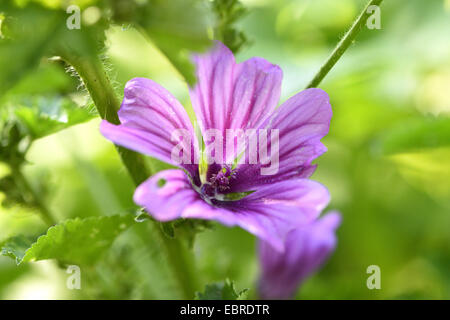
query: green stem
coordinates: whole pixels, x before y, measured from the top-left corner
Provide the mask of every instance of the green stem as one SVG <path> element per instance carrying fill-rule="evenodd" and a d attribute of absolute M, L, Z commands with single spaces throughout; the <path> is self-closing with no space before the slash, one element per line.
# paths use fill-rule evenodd
<path fill-rule="evenodd" d="M 105 119 L 112 123 L 116 124 L 120 123 L 117 113 L 120 103 L 109 80 L 101 62 L 98 58 L 89 58 L 76 56 L 65 50 L 61 56 L 66 62 L 73 66 L 81 78 L 93 100 L 102 119 Z M 164 235 L 157 225 L 157 232 L 162 242 L 168 258 L 169 266 L 172 268 L 186 299 L 193 299 L 196 288 L 196 283 L 195 272 L 191 269 L 192 264 L 184 247 L 179 239 L 171 239 Z M 123 162 L 135 184 L 138 185 L 148 178 L 151 174 L 143 156 L 127 149 L 121 147 L 117 147 L 119 153 Z"/>
<path fill-rule="evenodd" d="M 324 78 L 336 63 L 341 57 L 354 40 L 366 23 L 371 14 L 366 11 L 371 5 L 379 6 L 383 0 L 371 0 L 365 7 L 359 16 L 335 48 L 324 64 L 321 67 L 318 72 L 307 86 L 306 88 L 313 88 L 317 87 Z"/>
<path fill-rule="evenodd" d="M 193 256 L 189 254 L 188 250 L 181 241 L 173 238 L 168 238 L 158 226 L 158 231 L 165 247 L 168 260 L 171 264 L 172 269 L 177 281 L 180 285 L 185 299 L 193 299 L 195 293 L 198 289 L 197 277 L 195 275 Z"/>
<path fill-rule="evenodd" d="M 111 123 L 116 124 L 120 123 L 117 112 L 120 106 L 120 102 L 117 97 L 100 60 L 96 57 L 84 57 L 75 55 L 67 51 L 62 54 L 62 58 L 76 69 L 87 89 L 96 107 L 101 118 L 105 119 Z M 144 157 L 137 153 L 119 146 L 116 147 L 121 157 L 122 161 L 125 165 L 135 183 L 139 184 L 146 180 L 152 174 L 146 164 Z"/>
<path fill-rule="evenodd" d="M 28 195 L 28 201 L 37 205 L 41 217 L 44 222 L 50 226 L 55 225 L 56 221 L 52 215 L 50 211 L 42 200 L 42 198 L 37 194 L 23 174 L 20 168 L 12 168 L 12 173 L 17 183 L 23 192 L 24 196 Z"/>

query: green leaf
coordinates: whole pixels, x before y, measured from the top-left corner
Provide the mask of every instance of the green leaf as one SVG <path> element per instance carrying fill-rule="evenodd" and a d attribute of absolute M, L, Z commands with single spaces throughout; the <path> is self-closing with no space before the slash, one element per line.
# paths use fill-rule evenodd
<path fill-rule="evenodd" d="M 90 113 L 87 109 L 78 106 L 69 98 L 58 96 L 29 96 L 16 99 L 14 113 L 21 125 L 25 127 L 27 133 L 32 140 L 38 139 L 74 125 L 85 122 L 94 118 L 94 115 Z"/>
<path fill-rule="evenodd" d="M 4 241 L 0 243 L 1 255 L 11 257 L 9 258 L 15 259 L 18 265 L 22 260 L 25 255 L 25 253 L 33 243 L 33 238 L 20 235 L 9 238 Z"/>
<path fill-rule="evenodd" d="M 13 87 L 9 91 L 3 98 L 2 103 L 6 105 L 10 96 L 27 96 L 39 94 L 69 94 L 77 91 L 78 79 L 68 76 L 65 65 L 60 59 L 45 59 L 40 62 L 37 68 L 29 72 Z"/>
<path fill-rule="evenodd" d="M 377 143 L 376 147 L 384 154 L 391 154 L 407 152 L 411 152 L 434 148 L 450 146 L 450 118 L 439 118 L 429 119 L 420 118 L 401 123 L 390 130 L 386 131 Z"/>
<path fill-rule="evenodd" d="M 38 65 L 40 59 L 47 50 L 53 38 L 51 35 L 63 21 L 53 11 L 51 14 L 43 15 L 41 10 L 35 10 L 19 9 L 11 3 L 12 1 L 7 0 L 0 3 L 0 10 L 4 17 L 2 24 L 0 44 L 0 67 L 2 71 L 0 74 L 0 92 L 4 93 L 17 82 L 31 69 Z"/>
<path fill-rule="evenodd" d="M 119 235 L 133 224 L 134 220 L 133 214 L 124 216 L 116 215 L 115 216 L 91 217 L 83 219 L 78 218 L 69 220 L 48 229 L 47 233 L 39 238 L 33 243 L 27 242 L 24 237 L 17 237 L 4 241 L 2 248 L 2 254 L 16 259 L 18 264 L 26 262 L 50 259 L 56 259 L 61 262 L 66 263 L 71 263 L 83 265 L 91 265 L 97 261 Z"/>
<path fill-rule="evenodd" d="M 9 96 L 8 102 L 0 108 L 0 160 L 14 167 L 19 167 L 25 160 L 25 155 L 33 141 L 74 125 L 91 120 L 94 116 L 85 108 L 79 107 L 71 98 L 58 95 L 33 95 L 29 96 L 25 95 L 15 96 Z"/>
<path fill-rule="evenodd" d="M 1 30 L 0 45 L 0 119 L 1 141 L 0 160 L 17 167 L 23 163 L 25 154 L 33 140 L 56 132 L 67 127 L 92 119 L 92 115 L 78 106 L 83 103 L 74 93 L 77 89 L 74 80 L 64 71 L 62 62 L 49 63 L 49 59 L 43 59 L 69 51 L 76 55 L 85 58 L 98 55 L 103 47 L 105 23 L 102 19 L 91 25 L 82 25 L 80 30 L 69 30 L 66 25 L 67 14 L 62 3 L 55 2 L 55 6 L 47 6 L 48 2 L 39 4 L 31 1 L 22 1 L 20 7 L 15 1 L 7 0 L 0 3 Z"/>
<path fill-rule="evenodd" d="M 43 57 L 51 57 L 69 51 L 83 58 L 100 54 L 105 38 L 104 31 L 107 26 L 105 19 L 100 19 L 93 24 L 87 25 L 82 21 L 81 29 L 68 30 L 66 23 L 68 16 L 62 6 L 57 6 L 53 9 L 30 2 L 25 2 L 22 6 L 18 6 L 14 0 L 3 0 L 0 4 L 0 13 L 3 17 L 1 25 L 0 54 L 0 92 L 4 93 L 11 88 L 29 72 L 35 68 Z"/>
<path fill-rule="evenodd" d="M 206 285 L 204 293 L 196 292 L 196 300 L 243 300 L 247 299 L 248 289 L 245 289 L 237 293 L 233 282 L 228 279 L 226 279 L 224 283 L 220 282 L 221 283 L 215 283 Z"/>
<path fill-rule="evenodd" d="M 247 10 L 239 0 L 214 0 L 212 2 L 213 8 L 218 20 L 214 29 L 214 38 L 223 42 L 233 53 L 237 53 L 248 41 L 244 33 L 235 27 L 235 23 L 247 13 Z"/>

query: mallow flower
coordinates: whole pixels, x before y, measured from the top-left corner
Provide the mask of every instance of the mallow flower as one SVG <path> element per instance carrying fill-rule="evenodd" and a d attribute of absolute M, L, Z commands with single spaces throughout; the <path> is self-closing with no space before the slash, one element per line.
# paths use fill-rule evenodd
<path fill-rule="evenodd" d="M 282 252 L 275 250 L 270 244 L 265 241 L 260 241 L 258 246 L 261 271 L 259 282 L 259 293 L 262 299 L 287 299 L 292 298 L 303 281 L 314 273 L 326 260 L 334 250 L 336 245 L 336 241 L 335 231 L 340 226 L 341 217 L 339 213 L 335 212 L 331 212 L 309 224 L 290 231 L 286 238 L 285 250 Z"/>
<path fill-rule="evenodd" d="M 228 226 L 239 226 L 269 243 L 277 250 L 283 250 L 285 237 L 290 230 L 313 221 L 330 200 L 327 189 L 319 183 L 308 179 L 315 169 L 312 161 L 327 150 L 319 140 L 328 133 L 332 113 L 328 95 L 321 89 L 308 89 L 294 95 L 277 108 L 281 90 L 282 72 L 280 68 L 261 58 L 255 57 L 237 64 L 231 51 L 220 42 L 216 42 L 208 53 L 194 55 L 193 59 L 196 69 L 197 83 L 188 90 L 200 130 L 194 129 L 186 111 L 177 99 L 163 87 L 149 79 L 137 78 L 131 80 L 125 85 L 123 102 L 118 113 L 121 125 L 114 125 L 106 121 L 101 122 L 100 130 L 105 137 L 117 144 L 179 167 L 159 172 L 137 187 L 133 200 L 159 221 L 168 221 L 179 218 L 190 218 L 214 220 Z M 230 131 L 251 133 L 247 137 L 254 137 L 261 131 L 274 133 L 270 139 L 260 134 L 257 145 L 247 142 L 239 145 L 237 137 L 231 139 L 230 146 L 223 142 Z M 275 170 L 264 173 L 272 159 L 276 164 Z M 263 155 L 271 150 L 271 157 Z M 258 154 L 256 161 L 251 152 Z M 198 139 L 198 130 L 203 139 Z"/>

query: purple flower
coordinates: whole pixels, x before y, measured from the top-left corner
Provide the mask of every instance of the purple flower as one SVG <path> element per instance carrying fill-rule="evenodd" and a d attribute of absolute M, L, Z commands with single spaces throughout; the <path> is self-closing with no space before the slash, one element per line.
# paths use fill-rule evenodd
<path fill-rule="evenodd" d="M 184 108 L 167 90 L 151 80 L 143 78 L 132 79 L 126 84 L 123 102 L 119 111 L 120 125 L 113 125 L 103 120 L 101 127 L 102 134 L 115 143 L 175 165 L 181 168 L 160 172 L 143 183 L 135 190 L 134 201 L 145 208 L 152 216 L 161 221 L 184 218 L 212 219 L 229 226 L 239 226 L 267 241 L 278 250 L 282 250 L 285 237 L 290 230 L 314 220 L 329 201 L 328 190 L 319 183 L 307 179 L 316 168 L 311 162 L 327 150 L 319 140 L 328 133 L 331 113 L 328 95 L 320 89 L 309 89 L 296 94 L 276 109 L 281 90 L 282 70 L 261 58 L 252 58 L 244 62 L 237 64 L 231 51 L 220 42 L 216 42 L 214 48 L 208 53 L 194 56 L 198 83 L 188 91 L 204 138 L 209 129 L 214 129 L 225 136 L 227 129 L 279 129 L 279 170 L 271 175 L 262 175 L 261 170 L 266 164 L 239 163 L 233 166 L 214 163 L 204 166 L 204 161 L 197 164 L 202 155 L 196 138 L 183 142 L 189 160 L 181 163 L 174 161 L 172 152 L 181 142 L 172 137 L 175 131 L 184 130 L 191 137 L 195 137 L 194 129 Z M 270 140 L 267 147 L 273 150 L 272 145 Z M 224 150 L 227 160 L 229 150 Z M 236 151 L 230 157 L 237 157 Z"/>
<path fill-rule="evenodd" d="M 284 252 L 277 252 L 271 245 L 264 241 L 260 241 L 259 246 L 260 264 L 262 269 L 259 284 L 260 296 L 265 299 L 288 299 L 292 297 L 301 283 L 309 276 L 317 270 L 334 250 L 336 243 L 336 239 L 335 232 L 340 224 L 341 218 L 339 213 L 332 212 L 306 226 L 293 230 L 288 233 Z"/>

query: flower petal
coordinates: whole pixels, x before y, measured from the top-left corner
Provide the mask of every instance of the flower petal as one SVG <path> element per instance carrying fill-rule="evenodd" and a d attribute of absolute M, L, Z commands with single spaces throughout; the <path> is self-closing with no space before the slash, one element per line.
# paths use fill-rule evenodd
<path fill-rule="evenodd" d="M 197 202 L 202 202 L 199 194 L 193 190 L 190 182 L 185 172 L 175 169 L 171 169 L 159 172 L 138 186 L 134 194 L 134 199 L 135 203 L 143 207 L 156 219 L 160 221 L 170 221 L 181 217 L 184 210 L 189 206 Z"/>
<path fill-rule="evenodd" d="M 172 169 L 160 172 L 143 183 L 136 189 L 134 200 L 137 204 L 144 207 L 152 216 L 161 221 L 167 221 L 179 218 L 190 218 L 214 220 L 228 226 L 239 226 L 244 229 L 268 242 L 278 250 L 283 250 L 285 236 L 292 229 L 312 221 L 327 204 L 329 200 L 329 194 L 325 187 L 316 182 L 304 179 L 278 183 L 261 189 L 238 201 L 231 201 L 217 202 L 213 205 L 204 200 L 200 194 L 194 190 L 186 174 L 181 170 Z"/>
<path fill-rule="evenodd" d="M 278 108 L 274 114 L 262 127 L 268 130 L 275 129 L 279 129 L 279 139 L 278 170 L 275 174 L 269 175 L 261 175 L 261 168 L 265 166 L 259 164 L 249 164 L 248 160 L 237 169 L 237 178 L 230 191 L 235 192 L 240 192 L 250 190 L 255 190 L 258 186 L 272 183 L 292 178 L 308 178 L 314 171 L 316 166 L 311 164 L 313 160 L 325 152 L 327 149 L 320 141 L 328 132 L 332 113 L 328 95 L 321 89 L 312 88 L 303 91 L 290 98 Z M 268 139 L 268 148 L 270 148 L 270 139 Z"/>
<path fill-rule="evenodd" d="M 211 220 L 215 220 L 228 225 L 235 225 L 233 213 L 225 209 L 215 207 L 206 202 L 197 191 L 194 190 L 188 176 L 181 170 L 172 169 L 159 172 L 147 180 L 136 189 L 134 196 L 135 203 L 143 207 L 156 219 L 162 221 L 168 221 L 180 218 L 195 218 Z"/>
<path fill-rule="evenodd" d="M 282 70 L 277 66 L 272 64 L 261 58 L 252 58 L 242 63 L 236 64 L 233 53 L 224 45 L 216 40 L 214 49 L 205 54 L 193 56 L 197 71 L 197 84 L 190 91 L 191 100 L 204 136 L 207 129 L 218 129 L 224 141 L 226 136 L 226 129 L 235 129 L 258 128 L 270 115 L 277 106 L 281 92 Z"/>
<path fill-rule="evenodd" d="M 186 163 L 182 165 L 192 176 L 196 175 L 197 167 L 194 163 L 197 156 L 197 143 L 190 120 L 183 106 L 168 91 L 158 84 L 149 79 L 141 78 L 136 78 L 129 81 L 125 87 L 124 98 L 120 109 L 118 113 L 121 123 L 120 125 L 113 125 L 104 120 L 101 124 L 100 130 L 105 137 L 117 144 L 141 153 L 143 153 L 163 161 L 177 165 L 172 158 L 172 153 L 179 140 L 172 140 L 172 135 L 176 130 L 183 129 L 186 133 L 188 137 L 186 142 L 183 146 L 185 150 L 190 150 L 189 156 L 191 164 Z"/>
<path fill-rule="evenodd" d="M 293 296 L 301 282 L 319 268 L 333 251 L 336 245 L 336 240 L 335 231 L 340 224 L 341 219 L 340 214 L 336 212 L 332 212 L 306 226 L 301 227 L 290 232 L 287 237 L 286 242 L 285 251 L 281 253 L 275 250 L 269 243 L 262 241 L 259 244 L 259 253 L 262 272 L 259 283 L 259 288 L 261 297 L 267 299 L 287 299 Z"/>
<path fill-rule="evenodd" d="M 277 250 L 282 251 L 284 247 L 284 241 L 287 233 L 292 229 L 310 222 L 316 218 L 320 212 L 329 203 L 329 194 L 326 188 L 314 181 L 302 179 L 276 183 L 270 186 L 265 186 L 259 189 L 255 192 L 237 201 L 224 201 L 216 204 L 216 207 L 206 211 L 201 207 L 193 205 L 183 212 L 183 217 L 188 218 L 210 219 L 218 221 L 229 226 L 237 225 L 255 235 L 268 242 Z"/>

